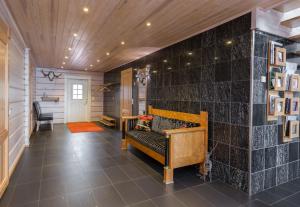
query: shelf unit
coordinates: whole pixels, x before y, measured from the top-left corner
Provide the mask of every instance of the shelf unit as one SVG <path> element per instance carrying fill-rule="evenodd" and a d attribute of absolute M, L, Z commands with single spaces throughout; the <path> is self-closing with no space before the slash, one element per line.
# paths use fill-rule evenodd
<path fill-rule="evenodd" d="M 295 138 L 299 138 L 299 122 L 296 116 L 300 115 L 299 110 L 300 98 L 295 96 L 295 92 L 296 93 L 300 92 L 300 74 L 288 74 L 286 70 L 286 50 L 278 43 L 270 41 L 269 44 L 268 55 L 267 78 L 267 88 L 268 86 L 267 95 L 267 121 L 278 121 L 279 118 L 282 118 L 283 123 L 282 138 L 283 142 L 290 142 Z"/>

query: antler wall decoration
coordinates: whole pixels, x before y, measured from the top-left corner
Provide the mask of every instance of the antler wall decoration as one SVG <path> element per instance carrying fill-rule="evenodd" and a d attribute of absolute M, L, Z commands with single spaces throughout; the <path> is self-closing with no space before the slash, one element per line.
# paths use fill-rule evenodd
<path fill-rule="evenodd" d="M 48 77 L 49 81 L 53 81 L 55 78 L 59 78 L 62 74 L 63 73 L 55 74 L 54 71 L 50 71 L 47 73 L 45 73 L 42 69 L 42 75 L 43 73 L 44 77 Z"/>

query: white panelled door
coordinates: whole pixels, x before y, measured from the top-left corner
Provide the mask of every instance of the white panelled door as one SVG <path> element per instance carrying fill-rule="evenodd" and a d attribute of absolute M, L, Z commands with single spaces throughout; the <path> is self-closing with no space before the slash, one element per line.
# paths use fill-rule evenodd
<path fill-rule="evenodd" d="M 66 108 L 67 114 L 66 119 L 67 117 L 67 122 L 82 122 L 89 121 L 89 112 L 88 114 L 89 106 L 89 102 L 88 98 L 89 98 L 88 80 L 82 79 L 68 79 L 67 84 L 67 101 Z"/>

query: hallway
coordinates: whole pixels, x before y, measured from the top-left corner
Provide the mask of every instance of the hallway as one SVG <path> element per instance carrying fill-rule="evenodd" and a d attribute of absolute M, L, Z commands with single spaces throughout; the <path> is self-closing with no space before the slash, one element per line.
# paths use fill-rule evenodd
<path fill-rule="evenodd" d="M 120 133 L 113 130 L 107 129 L 100 133 L 85 133 L 71 134 L 63 123 L 55 126 L 54 132 L 47 130 L 42 130 L 31 138 L 31 146 L 26 149 L 10 182 L 9 188 L 0 203 L 0 207 L 19 207 L 23 206 L 30 207 L 68 207 L 75 207 L 80 206 L 84 207 L 101 206 L 107 207 L 122 206 L 138 206 L 142 207 L 159 206 L 201 206 L 206 207 L 220 206 L 224 207 L 245 206 L 268 206 L 256 200 L 247 205 L 248 199 L 247 194 L 235 190 L 220 182 L 216 181 L 210 184 L 205 184 L 195 175 L 196 171 L 193 167 L 188 170 L 182 169 L 175 171 L 175 184 L 165 186 L 162 182 L 162 169 L 159 164 L 146 156 L 132 149 L 128 152 L 121 152 L 120 147 Z M 256 196 L 266 202 L 275 203 L 283 198 L 278 196 L 288 196 L 278 187 L 273 194 L 265 192 Z M 300 183 L 298 179 L 292 184 L 285 184 L 296 193 L 296 190 L 300 191 Z"/>

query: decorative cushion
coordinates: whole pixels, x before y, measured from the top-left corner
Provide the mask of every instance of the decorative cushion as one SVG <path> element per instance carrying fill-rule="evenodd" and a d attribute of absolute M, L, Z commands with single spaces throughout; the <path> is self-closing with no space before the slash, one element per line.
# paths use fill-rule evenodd
<path fill-rule="evenodd" d="M 143 116 L 139 116 L 138 119 L 137 123 L 135 127 L 136 130 L 145 131 L 151 131 L 151 123 L 153 118 L 152 116 L 142 115 Z"/>
<path fill-rule="evenodd" d="M 165 137 L 162 135 L 155 132 L 150 131 L 150 132 L 136 130 L 132 130 L 127 132 L 127 135 L 133 139 L 134 139 L 144 145 L 158 153 L 162 155 L 166 154 L 165 153 Z"/>
<path fill-rule="evenodd" d="M 158 116 L 153 116 L 152 127 L 152 131 L 155 132 L 162 134 L 163 134 L 164 129 L 165 130 L 171 129 L 186 128 L 196 127 L 201 126 L 197 123 L 187 122 L 179 120 L 174 119 L 170 119 Z"/>

